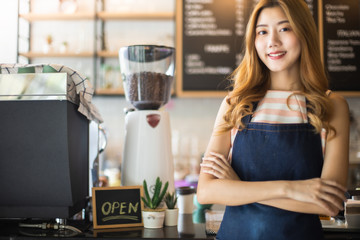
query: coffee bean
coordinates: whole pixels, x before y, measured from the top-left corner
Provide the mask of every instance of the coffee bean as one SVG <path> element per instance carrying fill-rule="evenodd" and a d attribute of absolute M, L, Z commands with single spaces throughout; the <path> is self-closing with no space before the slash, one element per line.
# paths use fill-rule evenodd
<path fill-rule="evenodd" d="M 165 74 L 160 73 L 143 71 L 143 72 L 134 73 L 126 75 L 124 80 L 127 97 L 134 107 L 140 110 L 156 110 L 167 103 L 170 97 L 171 89 L 173 81 L 173 77 Z"/>

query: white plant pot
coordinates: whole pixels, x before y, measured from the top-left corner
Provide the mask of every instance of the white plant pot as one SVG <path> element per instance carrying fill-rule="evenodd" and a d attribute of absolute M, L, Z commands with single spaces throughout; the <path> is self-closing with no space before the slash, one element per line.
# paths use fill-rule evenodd
<path fill-rule="evenodd" d="M 178 221 L 178 217 L 179 209 L 177 208 L 173 209 L 166 209 L 165 212 L 165 226 L 177 226 Z"/>
<path fill-rule="evenodd" d="M 158 209 L 154 210 L 144 210 L 143 209 L 142 214 L 144 225 L 145 228 L 162 228 L 164 224 L 165 214 L 165 209 Z"/>

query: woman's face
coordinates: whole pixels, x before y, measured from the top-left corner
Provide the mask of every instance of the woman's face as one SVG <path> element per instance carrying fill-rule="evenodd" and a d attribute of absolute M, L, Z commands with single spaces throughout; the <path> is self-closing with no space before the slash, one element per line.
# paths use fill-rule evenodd
<path fill-rule="evenodd" d="M 258 55 L 263 63 L 268 67 L 271 72 L 288 72 L 299 71 L 299 60 L 301 49 L 301 45 L 299 40 L 293 31 L 287 18 L 283 11 L 280 7 L 273 7 L 269 8 L 266 8 L 261 11 L 256 24 L 255 35 L 256 33 L 255 42 L 255 47 Z"/>

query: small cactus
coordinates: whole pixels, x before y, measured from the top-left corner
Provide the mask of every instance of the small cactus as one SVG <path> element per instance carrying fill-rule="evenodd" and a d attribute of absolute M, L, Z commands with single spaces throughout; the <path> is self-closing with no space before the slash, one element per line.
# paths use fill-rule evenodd
<path fill-rule="evenodd" d="M 158 207 L 163 199 L 167 190 L 168 186 L 168 182 L 166 182 L 162 190 L 162 183 L 159 177 L 157 177 L 155 185 L 155 189 L 152 198 L 150 197 L 148 189 L 146 180 L 143 181 L 143 185 L 145 196 L 146 197 L 141 197 L 142 200 L 147 208 L 154 209 L 158 208 Z"/>
<path fill-rule="evenodd" d="M 164 200 L 168 209 L 175 209 L 175 208 L 177 201 L 177 195 L 176 197 L 175 193 L 169 193 L 169 192 L 165 195 Z"/>

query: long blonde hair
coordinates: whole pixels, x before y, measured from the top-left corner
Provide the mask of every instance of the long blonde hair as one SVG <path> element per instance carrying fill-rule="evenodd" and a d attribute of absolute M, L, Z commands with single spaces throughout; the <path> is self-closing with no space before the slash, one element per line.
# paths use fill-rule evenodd
<path fill-rule="evenodd" d="M 328 80 L 320 56 L 320 49 L 316 26 L 308 7 L 304 0 L 260 0 L 254 9 L 251 15 L 246 29 L 245 46 L 245 51 L 243 60 L 231 76 L 233 82 L 232 86 L 233 90 L 229 94 L 227 100 L 229 108 L 223 117 L 226 123 L 220 131 L 227 131 L 235 127 L 240 130 L 245 127 L 241 120 L 244 117 L 253 113 L 253 103 L 262 99 L 269 88 L 270 84 L 270 74 L 269 70 L 261 61 L 256 51 L 255 44 L 255 28 L 259 15 L 264 8 L 274 7 L 279 6 L 284 12 L 288 19 L 293 31 L 298 38 L 301 44 L 300 65 L 300 74 L 301 84 L 303 88 L 302 94 L 307 98 L 307 104 L 309 121 L 318 133 L 324 128 L 328 131 L 335 131 L 328 123 L 332 110 L 330 101 L 326 94 L 328 87 Z"/>

